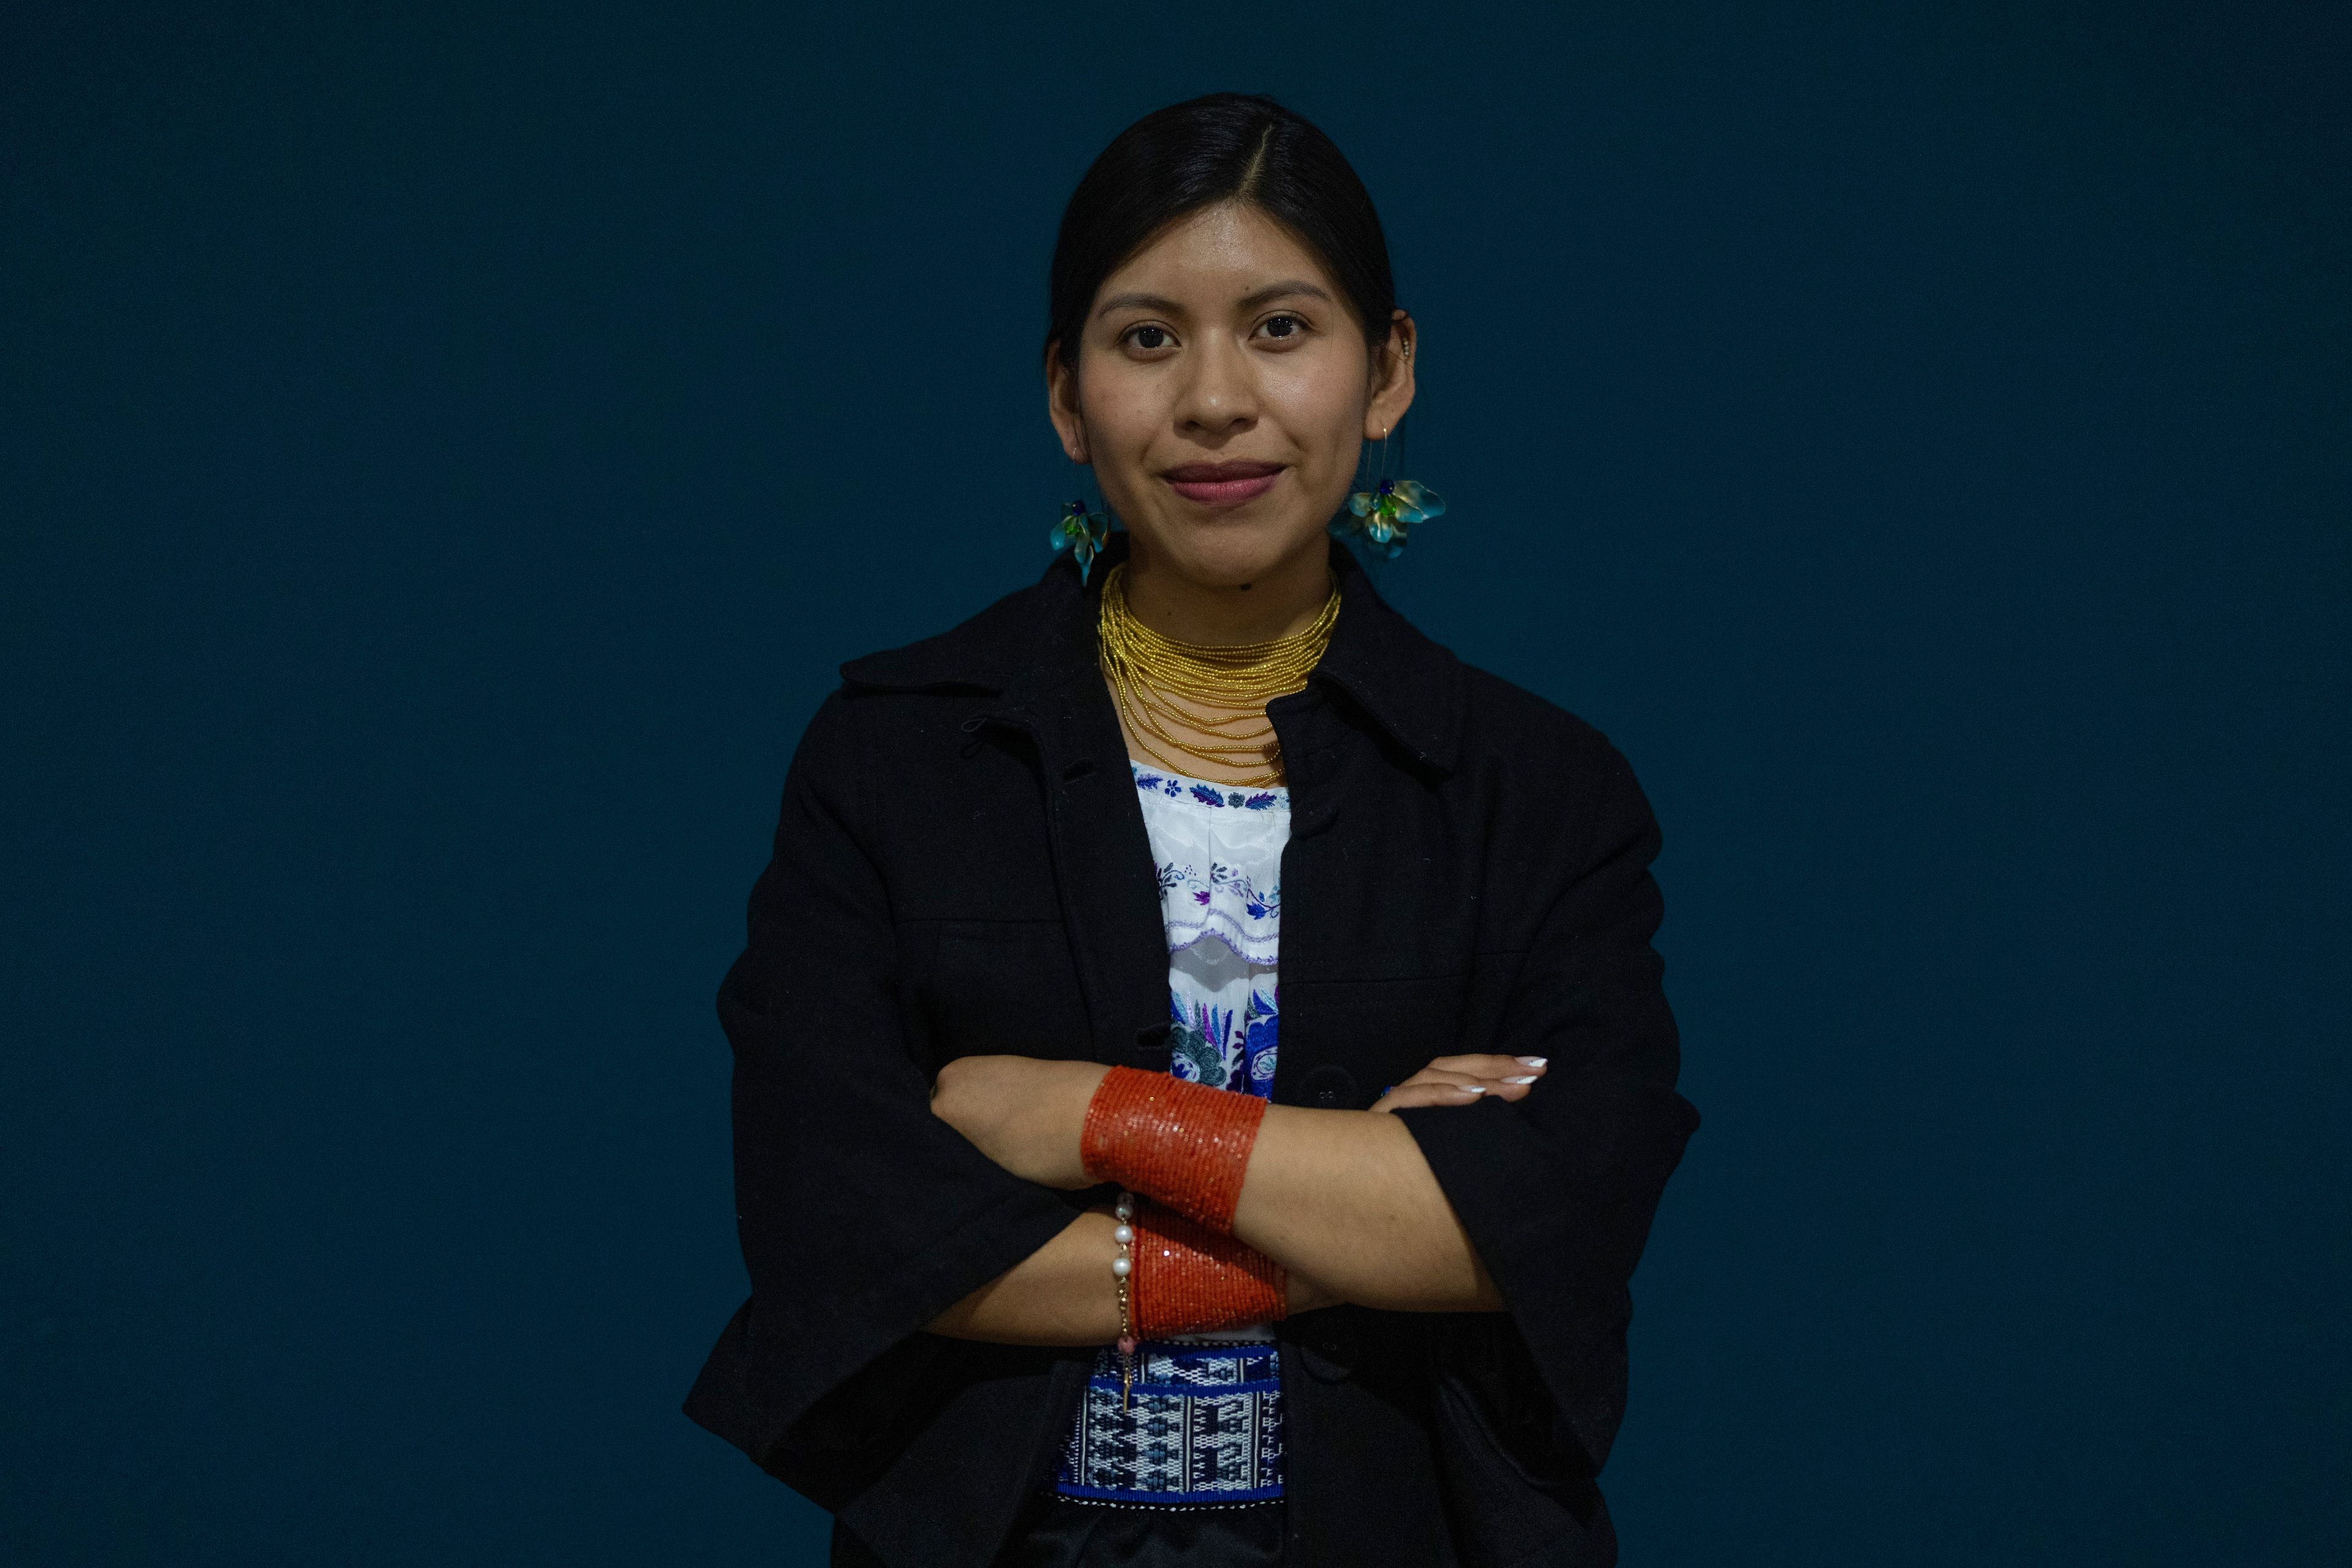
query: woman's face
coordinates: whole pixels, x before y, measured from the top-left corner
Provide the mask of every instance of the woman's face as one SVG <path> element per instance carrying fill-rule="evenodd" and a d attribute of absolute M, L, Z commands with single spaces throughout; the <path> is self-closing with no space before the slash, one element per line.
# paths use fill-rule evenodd
<path fill-rule="evenodd" d="M 1132 535 L 1135 557 L 1202 586 L 1240 588 L 1311 552 L 1320 562 L 1324 530 L 1349 493 L 1363 441 L 1381 437 L 1412 400 L 1412 320 L 1399 310 L 1378 376 L 1363 331 L 1323 264 L 1285 228 L 1254 206 L 1223 203 L 1181 218 L 1111 274 L 1097 290 L 1079 343 L 1076 374 L 1048 355 L 1050 413 L 1070 458 L 1092 466 L 1104 497 Z"/>

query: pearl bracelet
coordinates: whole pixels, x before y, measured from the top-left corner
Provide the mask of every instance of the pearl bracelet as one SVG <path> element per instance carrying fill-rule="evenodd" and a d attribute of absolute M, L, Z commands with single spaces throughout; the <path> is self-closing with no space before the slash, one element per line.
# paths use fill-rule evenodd
<path fill-rule="evenodd" d="M 1123 1188 L 1114 1206 L 1115 1225 L 1113 1238 L 1120 1250 L 1110 1265 L 1118 1293 L 1121 1328 L 1116 1344 L 1121 1358 L 1122 1410 L 1130 1406 L 1134 1356 L 1139 1343 L 1133 1331 L 1132 1287 L 1135 1204 L 1135 1195 Z"/>

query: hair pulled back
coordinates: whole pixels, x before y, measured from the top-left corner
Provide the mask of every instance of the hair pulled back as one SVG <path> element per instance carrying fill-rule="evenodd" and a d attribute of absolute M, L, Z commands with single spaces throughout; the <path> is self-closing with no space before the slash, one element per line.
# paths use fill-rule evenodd
<path fill-rule="evenodd" d="M 1087 315 L 1102 281 L 1169 224 L 1202 208 L 1229 201 L 1262 209 L 1315 253 L 1328 270 L 1376 353 L 1387 339 L 1394 301 L 1393 278 L 1383 232 L 1369 193 L 1339 148 L 1309 121 L 1266 97 L 1221 92 L 1163 108 L 1128 126 L 1102 151 L 1081 178 L 1062 216 L 1050 271 L 1048 348 L 1075 367 Z"/>

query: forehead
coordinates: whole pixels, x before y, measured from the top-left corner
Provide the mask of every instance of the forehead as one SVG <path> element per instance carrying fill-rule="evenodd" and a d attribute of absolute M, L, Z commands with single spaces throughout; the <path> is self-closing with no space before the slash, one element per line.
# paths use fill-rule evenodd
<path fill-rule="evenodd" d="M 1146 292 L 1198 306 L 1222 305 L 1254 292 L 1274 280 L 1295 279 L 1313 283 L 1336 298 L 1339 290 L 1320 258 L 1285 227 L 1255 205 L 1221 203 L 1185 216 L 1161 230 L 1105 279 L 1097 293 L 1097 301 L 1127 292 Z"/>

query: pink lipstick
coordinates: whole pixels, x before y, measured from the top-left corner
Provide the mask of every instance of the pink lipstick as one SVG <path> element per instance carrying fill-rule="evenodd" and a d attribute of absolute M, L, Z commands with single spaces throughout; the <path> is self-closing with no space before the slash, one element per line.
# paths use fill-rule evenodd
<path fill-rule="evenodd" d="M 1235 507 L 1267 492 L 1286 465 L 1272 462 L 1242 460 L 1213 463 L 1205 462 L 1185 464 L 1165 471 L 1162 477 L 1179 495 L 1196 503 L 1219 508 Z"/>

